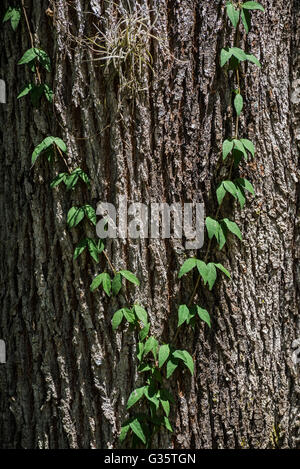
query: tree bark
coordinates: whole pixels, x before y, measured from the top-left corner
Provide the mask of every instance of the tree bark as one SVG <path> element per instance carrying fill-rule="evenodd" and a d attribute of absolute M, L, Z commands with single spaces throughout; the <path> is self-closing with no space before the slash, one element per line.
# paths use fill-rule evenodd
<path fill-rule="evenodd" d="M 218 164 L 223 139 L 232 135 L 234 124 L 232 105 L 232 78 L 219 67 L 220 48 L 233 43 L 233 30 L 224 13 L 225 1 L 197 0 L 143 0 L 130 2 L 134 11 L 138 3 L 154 25 L 153 34 L 162 40 L 150 40 L 154 71 L 144 68 L 144 84 L 147 89 L 132 96 L 120 92 L 118 78 L 106 77 L 95 56 L 81 41 L 93 34 L 95 24 L 105 32 L 118 20 L 117 7 L 127 9 L 125 0 L 24 1 L 36 47 L 46 50 L 52 59 L 52 71 L 44 76 L 53 86 L 55 94 L 53 106 L 45 101 L 35 110 L 27 98 L 17 99 L 18 92 L 33 76 L 27 67 L 16 63 L 31 45 L 24 15 L 15 33 L 7 22 L 1 28 L 1 76 L 7 83 L 7 104 L 0 104 L 2 160 L 0 206 L 1 216 L 0 267 L 1 297 L 0 336 L 7 344 L 7 364 L 0 364 L 0 448 L 119 448 L 119 429 L 126 416 L 127 397 L 143 380 L 136 370 L 136 338 L 126 327 L 112 333 L 111 317 L 125 299 L 109 299 L 101 292 L 91 293 L 89 288 L 92 278 L 107 267 L 103 257 L 99 267 L 85 254 L 73 262 L 74 247 L 85 234 L 86 228 L 67 229 L 66 216 L 71 205 L 96 204 L 101 200 L 116 203 L 119 195 L 126 195 L 129 202 L 204 202 L 207 215 L 214 216 L 217 205 L 214 194 L 222 175 Z M 235 173 L 247 177 L 255 187 L 256 198 L 250 197 L 243 211 L 228 197 L 221 214 L 237 222 L 243 233 L 242 243 L 232 237 L 221 252 L 213 245 L 208 258 L 224 264 L 232 274 L 232 281 L 219 280 L 211 293 L 199 288 L 196 301 L 210 311 L 212 319 L 211 331 L 201 322 L 194 332 L 184 327 L 179 336 L 180 348 L 186 348 L 195 358 L 195 375 L 191 378 L 188 371 L 175 372 L 169 386 L 177 401 L 170 416 L 175 433 L 161 432 L 152 444 L 157 448 L 300 448 L 299 421 L 299 366 L 293 360 L 293 341 L 299 337 L 299 229 L 300 61 L 300 6 L 297 0 L 262 0 L 266 13 L 254 12 L 250 35 L 241 34 L 241 47 L 260 58 L 262 69 L 244 64 L 241 84 L 245 105 L 239 128 L 240 136 L 254 140 L 257 156 Z M 200 251 L 185 251 L 183 240 L 128 240 L 114 239 L 107 241 L 107 250 L 116 268 L 134 271 L 141 281 L 141 288 L 127 287 L 130 298 L 144 306 L 150 315 L 153 335 L 167 343 L 175 333 L 178 305 L 187 302 L 196 280 L 191 274 L 178 281 L 178 270 L 188 256 L 204 257 L 208 240 Z M 64 163 L 57 158 L 52 165 L 42 158 L 31 168 L 30 154 L 47 135 L 60 136 L 68 145 L 67 164 L 72 170 L 79 166 L 92 177 L 91 192 L 82 187 L 70 193 L 60 186 L 53 190 L 48 186 L 57 173 L 65 170 Z M 0 7 L 2 18 L 10 2 L 4 0 Z"/>

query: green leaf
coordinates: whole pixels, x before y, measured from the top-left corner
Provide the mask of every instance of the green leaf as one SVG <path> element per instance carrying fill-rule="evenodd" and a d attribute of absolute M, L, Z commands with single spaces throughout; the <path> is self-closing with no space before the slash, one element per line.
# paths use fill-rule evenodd
<path fill-rule="evenodd" d="M 242 7 L 243 9 L 254 10 L 260 10 L 264 12 L 265 10 L 263 6 L 259 3 L 254 1 L 248 1 L 244 3 L 243 2 Z"/>
<path fill-rule="evenodd" d="M 17 97 L 17 99 L 19 99 L 24 96 L 25 96 L 30 93 L 35 85 L 31 83 L 30 83 L 24 87 L 21 91 Z"/>
<path fill-rule="evenodd" d="M 234 141 L 226 140 L 223 143 L 222 148 L 223 160 L 225 160 L 229 153 L 232 151 L 234 143 L 232 142 Z"/>
<path fill-rule="evenodd" d="M 242 95 L 238 93 L 239 94 L 236 94 L 234 101 L 234 106 L 238 117 L 239 115 L 240 117 L 241 112 L 243 108 L 243 99 Z"/>
<path fill-rule="evenodd" d="M 127 425 L 123 425 L 121 428 L 121 430 L 119 438 L 120 442 L 123 442 L 125 439 L 130 428 L 130 426 L 128 423 Z"/>
<path fill-rule="evenodd" d="M 248 10 L 242 9 L 241 12 L 241 19 L 245 29 L 246 33 L 248 34 L 249 31 L 251 26 L 251 15 L 249 11 Z"/>
<path fill-rule="evenodd" d="M 83 206 L 84 211 L 87 217 L 91 222 L 94 225 L 96 225 L 96 213 L 94 208 L 87 204 Z"/>
<path fill-rule="evenodd" d="M 73 259 L 75 260 L 80 256 L 87 246 L 88 240 L 87 238 L 83 238 L 76 247 L 74 251 L 74 254 Z"/>
<path fill-rule="evenodd" d="M 148 338 L 145 344 L 144 351 L 144 356 L 145 356 L 151 351 L 153 355 L 155 360 L 156 360 L 157 354 L 158 343 L 156 339 L 152 336 Z"/>
<path fill-rule="evenodd" d="M 231 276 L 229 272 L 223 265 L 219 263 L 215 263 L 215 267 L 216 267 L 220 270 L 229 278 L 231 278 Z"/>
<path fill-rule="evenodd" d="M 53 188 L 57 186 L 62 182 L 63 182 L 68 174 L 66 173 L 61 173 L 57 175 L 52 182 L 51 181 L 50 187 Z"/>
<path fill-rule="evenodd" d="M 73 173 L 66 176 L 65 183 L 68 191 L 74 189 L 79 179 L 79 176 L 76 174 Z"/>
<path fill-rule="evenodd" d="M 46 70 L 50 72 L 51 71 L 50 60 L 50 59 L 47 53 L 41 49 L 36 48 L 32 48 L 27 50 L 19 61 L 18 64 L 20 65 L 29 63 L 36 59 L 40 62 L 40 63 Z"/>
<path fill-rule="evenodd" d="M 219 250 L 221 250 L 225 244 L 226 242 L 226 237 L 223 228 L 221 224 L 219 224 L 218 231 L 216 235 L 216 238 L 219 245 Z"/>
<path fill-rule="evenodd" d="M 74 206 L 68 211 L 67 218 L 67 223 L 70 228 L 77 226 L 82 220 L 84 217 L 84 210 L 82 207 L 78 207 Z"/>
<path fill-rule="evenodd" d="M 124 315 L 127 321 L 131 324 L 137 323 L 136 322 L 136 316 L 134 312 L 128 308 L 124 308 Z"/>
<path fill-rule="evenodd" d="M 231 2 L 229 4 L 228 2 L 226 6 L 227 14 L 233 26 L 236 28 L 238 24 L 239 20 L 239 11 L 235 9 L 235 8 Z"/>
<path fill-rule="evenodd" d="M 161 389 L 160 390 L 160 401 L 164 411 L 167 417 L 169 416 L 170 410 L 170 402 L 173 402 L 174 404 L 174 400 L 172 396 L 169 391 L 163 388 Z"/>
<path fill-rule="evenodd" d="M 12 14 L 12 7 L 8 7 L 7 11 L 6 12 L 2 21 L 3 23 L 8 21 L 11 18 Z"/>
<path fill-rule="evenodd" d="M 176 350 L 173 354 L 174 357 L 178 359 L 182 360 L 193 376 L 194 370 L 194 363 L 192 358 L 190 354 L 185 350 Z"/>
<path fill-rule="evenodd" d="M 216 191 L 217 198 L 219 206 L 220 205 L 221 205 L 225 196 L 226 192 L 225 188 L 222 181 L 222 183 L 220 183 Z"/>
<path fill-rule="evenodd" d="M 145 386 L 145 392 L 144 394 L 147 399 L 155 405 L 156 409 L 156 411 L 159 407 L 160 402 L 159 401 L 158 396 L 159 392 L 155 390 L 154 386 L 150 385 L 151 386 Z"/>
<path fill-rule="evenodd" d="M 261 68 L 261 63 L 259 61 L 254 55 L 250 54 L 246 54 L 246 59 L 251 62 L 255 64 L 259 67 Z"/>
<path fill-rule="evenodd" d="M 62 152 L 66 153 L 67 149 L 66 145 L 64 141 L 58 137 L 48 137 L 46 138 L 52 139 L 52 143 L 56 144 L 56 146 L 60 148 L 62 151 Z"/>
<path fill-rule="evenodd" d="M 167 416 L 164 416 L 164 425 L 168 431 L 169 430 L 171 432 L 173 432 L 173 430 L 170 422 Z"/>
<path fill-rule="evenodd" d="M 211 328 L 211 325 L 210 316 L 207 310 L 197 305 L 196 308 L 197 308 L 197 312 L 201 320 L 202 320 L 206 323 L 207 323 L 210 328 Z"/>
<path fill-rule="evenodd" d="M 104 243 L 102 239 L 99 239 L 97 246 L 98 250 L 98 252 L 100 255 L 103 251 L 105 247 Z"/>
<path fill-rule="evenodd" d="M 229 192 L 234 198 L 237 198 L 236 192 L 236 188 L 235 184 L 231 181 L 224 181 L 223 183 L 224 187 L 228 193 Z"/>
<path fill-rule="evenodd" d="M 168 358 L 167 365 L 166 377 L 168 380 L 178 366 L 179 363 L 177 359 L 172 355 Z"/>
<path fill-rule="evenodd" d="M 93 280 L 90 286 L 90 290 L 93 291 L 97 289 L 102 283 L 103 279 L 102 274 L 100 274 L 96 276 Z"/>
<path fill-rule="evenodd" d="M 240 230 L 238 226 L 235 222 L 230 221 L 230 220 L 226 218 L 222 220 L 226 226 L 229 231 L 231 232 L 241 240 L 242 240 L 242 235 Z"/>
<path fill-rule="evenodd" d="M 197 259 L 195 258 L 190 258 L 185 261 L 180 269 L 178 276 L 178 278 L 180 278 L 187 273 L 193 269 L 197 264 Z"/>
<path fill-rule="evenodd" d="M 114 314 L 111 321 L 112 325 L 112 329 L 114 330 L 118 329 L 117 328 L 121 323 L 123 319 L 124 315 L 124 309 L 122 308 L 118 310 L 114 313 Z M 96 280 L 95 278 L 94 280 Z"/>
<path fill-rule="evenodd" d="M 237 198 L 240 204 L 241 208 L 242 209 L 243 209 L 245 204 L 246 200 L 245 194 L 243 188 L 238 185 L 236 185 L 236 188 Z"/>
<path fill-rule="evenodd" d="M 204 281 L 205 283 L 207 279 L 207 267 L 206 263 L 200 260 L 197 260 L 197 268 L 199 273 Z"/>
<path fill-rule="evenodd" d="M 53 99 L 54 92 L 53 91 L 48 84 L 44 84 L 43 86 L 44 90 L 44 93 L 47 100 L 51 103 L 52 103 Z"/>
<path fill-rule="evenodd" d="M 112 291 L 113 295 L 117 295 L 120 291 L 122 287 L 122 278 L 120 273 L 117 273 L 114 277 L 112 281 Z"/>
<path fill-rule="evenodd" d="M 51 66 L 50 59 L 48 55 L 44 50 L 35 48 L 35 51 L 37 59 L 42 66 L 49 72 L 51 71 Z"/>
<path fill-rule="evenodd" d="M 217 275 L 216 271 L 215 266 L 213 263 L 209 263 L 208 265 L 207 263 L 207 272 L 208 270 L 207 278 L 207 282 L 209 286 L 209 290 L 212 290 L 212 288 L 216 280 L 217 276 Z"/>
<path fill-rule="evenodd" d="M 109 296 L 110 296 L 111 292 L 111 280 L 109 274 L 105 272 L 103 272 L 95 277 L 90 287 L 90 290 L 93 291 L 97 288 L 102 284 L 103 289 L 105 293 Z"/>
<path fill-rule="evenodd" d="M 148 314 L 146 310 L 140 306 L 138 305 L 134 305 L 134 310 L 138 318 L 144 325 L 145 327 L 148 323 Z"/>
<path fill-rule="evenodd" d="M 137 357 L 140 362 L 142 360 L 145 346 L 144 345 L 142 342 L 138 342 L 137 347 Z"/>
<path fill-rule="evenodd" d="M 69 190 L 74 189 L 75 186 L 78 181 L 79 177 L 78 175 L 71 173 L 73 174 L 68 174 L 65 179 L 65 183 L 68 191 Z"/>
<path fill-rule="evenodd" d="M 126 279 L 130 282 L 138 286 L 140 285 L 140 283 L 137 277 L 131 272 L 127 270 L 121 270 L 119 273 Z"/>
<path fill-rule="evenodd" d="M 159 349 L 159 356 L 158 361 L 159 359 L 159 368 L 161 368 L 164 364 L 168 358 L 170 354 L 170 345 L 168 344 L 163 344 L 165 345 L 161 345 Z"/>
<path fill-rule="evenodd" d="M 194 362 L 192 356 L 185 350 L 183 350 L 183 353 L 185 357 L 185 362 L 184 362 L 186 366 L 189 370 L 192 376 L 194 372 Z"/>
<path fill-rule="evenodd" d="M 255 149 L 254 145 L 250 140 L 246 139 L 240 139 L 240 140 L 245 148 L 250 152 L 253 157 L 254 157 L 255 153 Z"/>
<path fill-rule="evenodd" d="M 219 226 L 219 225 L 218 221 L 215 220 L 210 217 L 206 217 L 206 221 L 205 222 L 208 233 L 209 240 L 210 239 L 212 239 L 216 234 L 218 230 Z"/>
<path fill-rule="evenodd" d="M 146 387 L 144 386 L 134 390 L 130 395 L 127 404 L 127 410 L 135 404 L 143 397 L 144 393 Z"/>
<path fill-rule="evenodd" d="M 148 336 L 151 324 L 149 323 L 142 329 L 141 330 L 139 334 L 139 339 L 142 341 L 144 341 L 146 338 Z"/>
<path fill-rule="evenodd" d="M 135 435 L 145 444 L 146 444 L 146 434 L 145 436 L 144 430 L 138 418 L 135 418 L 129 425 Z"/>
<path fill-rule="evenodd" d="M 243 178 L 237 178 L 235 181 L 237 184 L 245 190 L 249 191 L 252 195 L 255 195 L 255 191 L 253 186 L 247 179 Z"/>
<path fill-rule="evenodd" d="M 239 61 L 243 61 L 247 59 L 247 55 L 242 49 L 235 47 L 233 47 L 229 49 L 229 50 L 235 58 L 236 57 Z"/>
<path fill-rule="evenodd" d="M 234 148 L 241 152 L 244 156 L 247 161 L 247 153 L 243 144 L 240 140 L 236 139 L 233 140 L 234 144 Z"/>
<path fill-rule="evenodd" d="M 11 25 L 13 30 L 16 31 L 17 28 L 21 17 L 21 9 L 17 7 L 18 8 L 15 8 L 9 7 L 3 19 L 3 23 L 9 20 L 10 20 Z"/>
<path fill-rule="evenodd" d="M 160 397 L 160 401 L 163 409 L 167 417 L 169 416 L 170 412 L 170 404 L 169 400 L 165 400 L 161 398 Z"/>
<path fill-rule="evenodd" d="M 88 249 L 90 254 L 94 261 L 98 263 L 99 262 L 99 258 L 98 256 L 99 252 L 97 244 L 93 239 L 89 238 L 87 239 Z"/>
<path fill-rule="evenodd" d="M 67 149 L 65 143 L 60 138 L 51 136 L 48 136 L 35 148 L 32 154 L 32 165 L 34 164 L 36 160 L 39 155 L 47 150 L 54 144 L 55 144 L 65 153 Z"/>
<path fill-rule="evenodd" d="M 224 49 L 221 50 L 220 59 L 220 64 L 222 68 L 228 61 L 231 57 L 232 56 L 232 52 L 230 50 L 222 48 Z"/>
<path fill-rule="evenodd" d="M 90 183 L 90 182 L 89 178 L 85 172 L 80 168 L 76 168 L 73 172 L 72 174 L 75 174 L 81 178 L 83 182 L 85 182 L 88 186 Z"/>
<path fill-rule="evenodd" d="M 189 315 L 189 311 L 188 307 L 184 304 L 185 305 L 180 305 L 178 311 L 178 322 L 177 327 L 179 327 L 188 319 Z"/>
<path fill-rule="evenodd" d="M 108 273 L 104 273 L 100 274 L 103 276 L 102 284 L 104 292 L 109 296 L 111 295 L 111 279 Z"/>

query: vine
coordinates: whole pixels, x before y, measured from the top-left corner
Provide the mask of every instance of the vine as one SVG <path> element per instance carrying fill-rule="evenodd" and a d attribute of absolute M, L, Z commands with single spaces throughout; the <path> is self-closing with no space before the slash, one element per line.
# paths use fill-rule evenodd
<path fill-rule="evenodd" d="M 240 69 L 242 62 L 248 61 L 260 67 L 260 63 L 254 55 L 247 53 L 239 47 L 241 23 L 247 35 L 251 25 L 251 10 L 265 10 L 259 2 L 238 0 L 226 2 L 226 14 L 235 30 L 234 44 L 221 49 L 220 66 L 232 71 L 234 75 L 235 87 L 233 91 L 233 104 L 236 116 L 233 136 L 224 140 L 222 147 L 222 162 L 229 165 L 228 177 L 221 181 L 216 189 L 217 209 L 214 217 L 207 217 L 205 222 L 209 240 L 204 259 L 190 258 L 185 261 L 179 271 L 178 279 L 196 269 L 199 274 L 187 305 L 183 304 L 178 307 L 178 321 L 175 335 L 170 343 L 159 343 L 158 339 L 150 334 L 151 326 L 146 309 L 137 303 L 131 304 L 124 288 L 124 282 L 128 282 L 138 288 L 140 283 L 136 275 L 128 270 L 117 270 L 106 252 L 103 240 L 84 237 L 74 249 L 74 261 L 87 249 L 93 261 L 97 264 L 102 253 L 107 261 L 107 269 L 97 274 L 90 284 L 91 293 L 101 287 L 107 297 L 116 297 L 123 288 L 126 304 L 113 314 L 111 322 L 114 331 L 127 321 L 130 330 L 137 335 L 137 348 L 138 372 L 144 376 L 144 385 L 132 391 L 127 402 L 127 412 L 144 398 L 148 403 L 148 412 L 137 412 L 123 423 L 120 435 L 120 442 L 131 436 L 134 448 L 141 445 L 150 448 L 155 435 L 164 428 L 172 432 L 172 426 L 169 420 L 171 405 L 175 400 L 165 385 L 179 365 L 185 366 L 193 376 L 194 370 L 194 360 L 188 351 L 175 348 L 177 339 L 183 323 L 195 329 L 197 317 L 211 328 L 211 320 L 209 311 L 193 302 L 201 283 L 211 291 L 220 272 L 231 278 L 230 273 L 222 264 L 210 261 L 214 237 L 221 251 L 231 233 L 242 241 L 242 235 L 237 223 L 227 218 L 220 218 L 221 207 L 224 199 L 227 194 L 236 199 L 243 210 L 246 200 L 246 191 L 254 196 L 254 188 L 247 179 L 239 177 L 232 179 L 234 171 L 243 160 L 247 161 L 249 154 L 254 158 L 255 150 L 254 144 L 248 138 L 239 138 L 239 119 L 244 106 L 240 80 Z M 19 65 L 27 65 L 33 73 L 33 80 L 19 92 L 18 99 L 30 95 L 33 106 L 37 108 L 43 95 L 49 103 L 53 102 L 53 91 L 49 85 L 43 82 L 42 71 L 51 72 L 51 62 L 47 52 L 36 47 L 23 0 L 21 0 L 21 7 L 9 7 L 2 22 L 10 21 L 13 30 L 16 31 L 23 11 L 31 45 L 18 62 Z M 80 168 L 70 169 L 66 160 L 67 146 L 61 138 L 47 135 L 34 149 L 31 160 L 33 166 L 41 156 L 47 158 L 50 163 L 58 153 L 67 168 L 67 172 L 59 173 L 49 185 L 54 188 L 63 183 L 68 191 L 75 190 L 79 180 L 89 189 L 91 185 L 88 175 Z M 96 224 L 96 211 L 90 204 L 79 206 L 72 206 L 67 215 L 67 224 L 70 229 L 77 227 L 84 219 L 94 228 Z M 134 26 L 143 30 L 144 23 L 137 17 Z M 135 78 L 130 75 L 130 82 Z M 127 77 L 122 77 L 125 84 Z"/>

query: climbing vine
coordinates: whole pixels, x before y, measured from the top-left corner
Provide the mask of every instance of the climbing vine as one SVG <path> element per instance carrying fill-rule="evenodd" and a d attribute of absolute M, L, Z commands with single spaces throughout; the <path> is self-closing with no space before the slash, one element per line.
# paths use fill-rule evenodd
<path fill-rule="evenodd" d="M 115 297 L 122 291 L 126 300 L 126 305 L 114 312 L 111 321 L 113 331 L 127 323 L 131 332 L 137 336 L 137 349 L 138 371 L 144 378 L 144 385 L 132 391 L 127 402 L 127 408 L 131 416 L 123 423 L 120 435 L 121 443 L 127 438 L 132 438 L 132 445 L 136 447 L 142 445 L 150 449 L 154 435 L 165 429 L 173 431 L 169 417 L 171 406 L 175 401 L 168 388 L 167 383 L 178 366 L 185 366 L 193 376 L 194 370 L 194 362 L 190 352 L 176 348 L 177 339 L 183 325 L 189 326 L 194 330 L 198 318 L 211 328 L 211 320 L 209 312 L 200 305 L 193 302 L 201 284 L 211 291 L 220 272 L 231 279 L 229 271 L 221 264 L 213 261 L 213 244 L 214 238 L 221 251 L 232 234 L 242 241 L 242 234 L 237 224 L 232 220 L 221 216 L 222 204 L 227 194 L 235 199 L 243 210 L 246 200 L 246 193 L 254 194 L 254 188 L 246 178 L 232 176 L 242 162 L 255 155 L 255 146 L 250 140 L 239 135 L 239 119 L 244 106 L 240 75 L 242 63 L 247 61 L 259 67 L 261 66 L 258 59 L 240 48 L 240 31 L 242 26 L 247 34 L 251 26 L 251 11 L 256 10 L 265 11 L 260 3 L 252 1 L 242 2 L 238 0 L 226 2 L 226 14 L 235 30 L 233 45 L 222 48 L 220 56 L 220 66 L 232 71 L 234 79 L 234 88 L 232 92 L 232 101 L 235 112 L 235 119 L 232 135 L 226 138 L 222 144 L 221 159 L 228 169 L 227 177 L 219 183 L 216 190 L 217 209 L 214 216 L 207 216 L 205 222 L 209 241 L 204 258 L 200 259 L 193 257 L 185 260 L 179 271 L 179 279 L 196 269 L 198 276 L 188 303 L 179 305 L 177 328 L 173 339 L 168 343 L 160 343 L 157 337 L 151 336 L 151 325 L 146 309 L 141 305 L 130 302 L 124 282 L 128 282 L 136 287 L 141 284 L 134 273 L 127 270 L 117 270 L 108 256 L 103 240 L 87 236 L 81 240 L 74 250 L 74 261 L 87 249 L 94 263 L 98 264 L 102 253 L 107 261 L 107 269 L 99 272 L 92 281 L 90 287 L 91 293 L 101 288 L 107 297 Z M 24 85 L 17 99 L 30 95 L 32 106 L 38 107 L 43 95 L 50 104 L 53 100 L 53 91 L 43 78 L 44 73 L 51 72 L 51 62 L 47 52 L 36 46 L 23 0 L 20 7 L 9 7 L 2 22 L 10 21 L 12 29 L 16 31 L 23 11 L 31 46 L 23 55 L 17 64 L 29 67 L 33 75 L 30 83 Z M 61 138 L 47 135 L 33 150 L 31 161 L 33 167 L 39 159 L 46 158 L 51 163 L 59 155 L 66 167 L 66 172 L 57 174 L 50 185 L 53 189 L 63 182 L 67 191 L 76 189 L 78 183 L 84 184 L 88 190 L 91 186 L 90 177 L 80 168 L 70 168 L 66 159 L 67 146 Z M 79 206 L 71 206 L 65 219 L 70 230 L 84 221 L 94 229 L 96 225 L 96 211 L 90 204 Z M 138 17 L 134 26 L 143 30 L 144 25 Z M 133 406 L 138 406 L 138 412 L 131 414 Z M 148 403 L 147 412 L 143 411 L 145 399 Z"/>

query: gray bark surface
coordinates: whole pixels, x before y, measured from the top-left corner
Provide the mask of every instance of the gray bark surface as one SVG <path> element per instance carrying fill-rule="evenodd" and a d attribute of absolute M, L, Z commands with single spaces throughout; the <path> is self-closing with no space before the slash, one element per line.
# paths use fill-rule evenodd
<path fill-rule="evenodd" d="M 125 299 L 110 300 L 101 292 L 90 293 L 89 286 L 94 275 L 107 268 L 103 257 L 99 267 L 85 254 L 73 262 L 74 247 L 85 234 L 84 227 L 68 230 L 65 218 L 71 205 L 96 204 L 100 201 L 116 202 L 120 194 L 135 202 L 204 202 L 207 215 L 213 216 L 217 205 L 213 192 L 222 177 L 218 163 L 223 139 L 231 136 L 234 123 L 231 99 L 234 82 L 219 67 L 220 48 L 232 42 L 232 28 L 224 14 L 225 1 L 197 0 L 139 0 L 140 5 L 155 24 L 153 32 L 161 41 L 150 41 L 154 72 L 144 70 L 144 84 L 148 88 L 133 99 L 122 94 L 120 114 L 118 99 L 118 79 L 105 76 L 94 55 L 70 36 L 91 37 L 94 23 L 106 32 L 117 19 L 115 4 L 98 0 L 25 1 L 35 44 L 48 52 L 52 60 L 52 73 L 45 75 L 56 91 L 53 108 L 45 100 L 40 108 L 34 110 L 28 98 L 15 99 L 21 88 L 30 81 L 31 71 L 16 63 L 30 45 L 24 17 L 15 33 L 7 22 L 1 28 L 1 76 L 7 83 L 7 105 L 0 104 L 1 139 L 0 248 L 0 338 L 6 341 L 8 363 L 0 365 L 0 448 L 117 448 L 119 429 L 126 415 L 127 396 L 143 380 L 136 372 L 136 338 L 125 328 L 112 333 L 111 316 Z M 299 366 L 293 362 L 293 341 L 299 337 L 299 258 L 300 214 L 299 173 L 300 119 L 300 3 L 296 0 L 262 0 L 266 13 L 254 13 L 253 27 L 247 38 L 242 33 L 240 46 L 258 57 L 263 66 L 244 65 L 241 83 L 245 104 L 240 124 L 240 136 L 254 140 L 257 156 L 238 173 L 248 178 L 256 189 L 256 198 L 249 197 L 243 212 L 228 198 L 222 209 L 222 215 L 236 221 L 244 234 L 242 243 L 232 238 L 222 251 L 212 248 L 209 259 L 223 263 L 232 274 L 232 281 L 219 280 L 211 293 L 200 288 L 196 301 L 212 313 L 212 330 L 201 322 L 194 332 L 184 328 L 177 343 L 195 357 L 195 377 L 187 371 L 175 372 L 169 386 L 177 402 L 171 413 L 174 433 L 162 433 L 153 443 L 158 448 L 300 448 L 299 420 Z M 114 240 L 107 242 L 107 250 L 116 268 L 134 271 L 141 281 L 141 288 L 128 287 L 128 296 L 148 309 L 154 335 L 167 343 L 175 332 L 178 305 L 187 302 L 196 279 L 189 275 L 178 281 L 177 272 L 185 259 L 195 254 L 203 259 L 208 241 L 200 252 L 186 251 L 181 240 Z M 46 135 L 60 136 L 68 145 L 67 163 L 73 169 L 79 166 L 93 179 L 90 193 L 83 186 L 70 194 L 61 186 L 53 190 L 48 186 L 57 173 L 66 169 L 58 157 L 52 166 L 41 158 L 31 170 L 30 154 Z M 10 3 L 4 0 L 0 7 L 1 19 Z M 53 17 L 46 14 L 47 7 L 53 10 Z"/>

